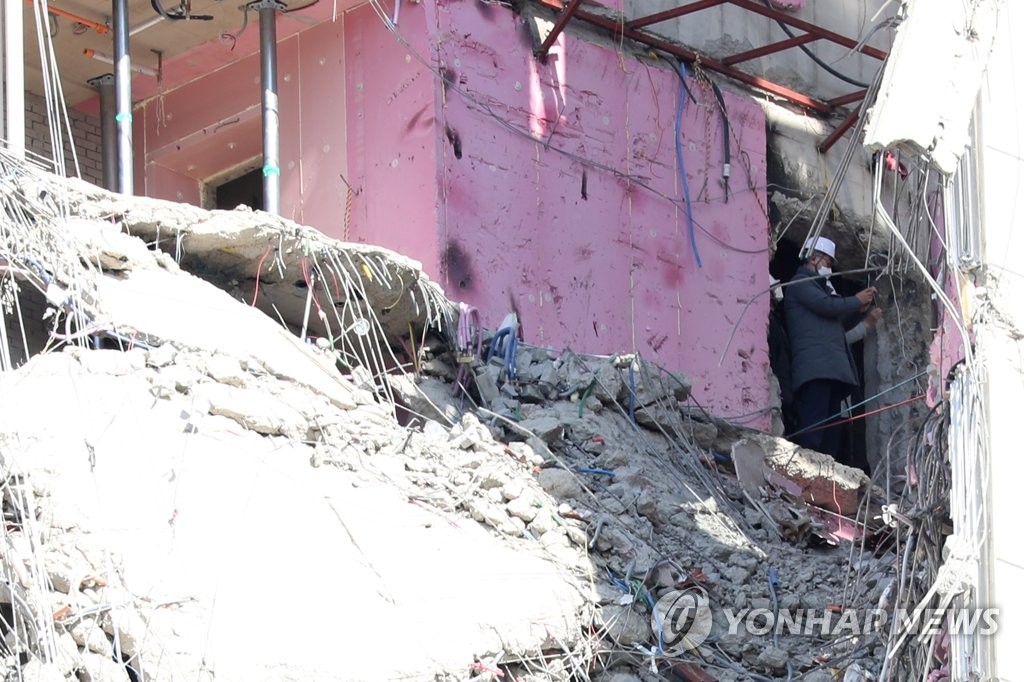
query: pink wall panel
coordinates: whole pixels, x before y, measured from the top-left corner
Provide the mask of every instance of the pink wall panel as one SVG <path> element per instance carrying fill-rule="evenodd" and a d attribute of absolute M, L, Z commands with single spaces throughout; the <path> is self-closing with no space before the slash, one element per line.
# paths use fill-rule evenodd
<path fill-rule="evenodd" d="M 436 273 L 438 268 L 436 197 L 437 193 L 436 148 L 440 134 L 435 122 L 435 82 L 429 71 L 409 54 L 385 29 L 370 7 L 364 6 L 345 15 L 345 61 L 347 132 L 350 176 L 348 180 L 359 193 L 354 199 L 352 220 L 348 236 L 351 240 L 379 244 L 396 250 L 422 262 L 429 273 Z M 425 53 L 428 42 L 424 5 L 405 3 L 401 15 L 402 31 L 420 53 Z M 345 237 L 344 230 L 336 225 L 326 229 L 333 237 Z"/>
<path fill-rule="evenodd" d="M 730 121 L 733 177 L 728 204 L 720 184 L 723 133 L 713 93 L 690 80 L 696 102 L 687 102 L 682 139 L 703 268 L 698 268 L 689 241 L 675 158 L 673 126 L 680 84 L 674 72 L 618 55 L 614 50 L 562 37 L 545 64 L 534 62 L 522 24 L 509 12 L 475 3 L 440 4 L 442 62 L 475 102 L 449 91 L 443 113 L 442 281 L 451 295 L 479 306 L 488 324 L 495 325 L 510 308 L 518 310 L 528 341 L 598 353 L 634 350 L 693 377 L 697 400 L 729 416 L 763 409 L 767 404 L 766 296 L 759 299 L 739 318 L 748 299 L 767 287 L 767 219 L 764 212 L 765 134 L 763 113 L 752 101 L 725 95 Z M 718 359 L 737 321 L 738 330 L 720 368 Z M 510 131 L 496 117 L 541 141 Z M 627 173 L 654 191 L 622 177 Z"/>
<path fill-rule="evenodd" d="M 344 191 L 340 176 L 346 166 L 343 64 L 343 18 L 338 18 L 278 42 L 278 84 L 280 120 L 282 215 L 330 231 L 336 228 L 344 205 Z M 157 164 L 178 174 L 204 180 L 262 155 L 259 60 L 255 54 L 228 65 L 210 64 L 206 74 L 149 100 L 136 110 L 136 149 L 145 164 Z M 175 200 L 178 189 L 157 182 L 164 175 L 147 172 L 145 190 L 148 195 Z"/>
<path fill-rule="evenodd" d="M 325 232 L 340 235 L 343 228 L 346 191 L 341 175 L 348 174 L 346 125 L 344 41 L 344 14 L 335 22 L 326 22 L 299 35 L 299 54 L 298 75 L 300 87 L 299 165 L 299 186 L 294 189 L 300 203 L 297 221 L 313 225 Z"/>
<path fill-rule="evenodd" d="M 179 173 L 158 164 L 149 164 L 146 169 L 146 181 L 150 186 L 159 188 L 159 196 L 169 200 L 198 205 L 200 201 L 200 191 L 199 184 L 195 179 Z"/>

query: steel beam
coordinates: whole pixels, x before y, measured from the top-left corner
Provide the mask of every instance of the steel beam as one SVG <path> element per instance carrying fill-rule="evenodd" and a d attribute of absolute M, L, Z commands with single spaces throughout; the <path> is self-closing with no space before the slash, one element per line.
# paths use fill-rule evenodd
<path fill-rule="evenodd" d="M 859 117 L 860 113 L 860 107 L 852 111 L 827 137 L 817 148 L 822 153 L 827 153 L 832 146 L 855 124 Z"/>
<path fill-rule="evenodd" d="M 582 0 L 570 0 L 569 4 L 564 8 L 548 35 L 535 53 L 537 57 L 546 57 L 549 50 L 571 19 L 576 11 Z"/>
<path fill-rule="evenodd" d="M 683 6 L 642 17 L 626 22 L 626 26 L 634 29 L 665 21 L 708 8 L 724 4 L 729 0 L 700 0 Z"/>
<path fill-rule="evenodd" d="M 830 113 L 833 109 L 827 104 L 780 85 L 738 70 L 713 59 L 697 54 L 668 41 L 623 25 L 613 18 L 606 17 L 578 10 L 575 15 L 579 19 L 607 30 L 613 33 L 650 46 L 691 62 L 697 62 L 704 68 L 770 93 L 804 107 L 824 113 Z"/>
<path fill-rule="evenodd" d="M 721 60 L 723 64 L 728 66 L 758 58 L 804 44 L 821 39 L 811 34 L 805 34 L 740 53 L 727 57 Z"/>
<path fill-rule="evenodd" d="M 729 3 L 735 6 L 776 20 L 815 36 L 858 51 L 881 60 L 887 59 L 887 53 L 876 48 L 866 45 L 858 46 L 858 42 L 848 37 L 828 30 L 809 22 L 798 19 L 778 10 L 768 7 L 752 0 L 728 0 Z"/>
<path fill-rule="evenodd" d="M 842 106 L 863 100 L 867 93 L 867 90 L 860 90 L 855 92 L 828 100 L 828 104 L 833 107 L 837 107 Z"/>

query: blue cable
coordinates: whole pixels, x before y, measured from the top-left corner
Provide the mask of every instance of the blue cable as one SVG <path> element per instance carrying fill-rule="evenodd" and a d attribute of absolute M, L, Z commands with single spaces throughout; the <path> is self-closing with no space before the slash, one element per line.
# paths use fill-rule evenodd
<path fill-rule="evenodd" d="M 779 608 L 777 592 L 778 582 L 778 574 L 777 570 L 774 566 L 770 566 L 767 573 L 769 590 L 771 598 L 773 617 L 773 646 L 778 647 L 778 635 L 779 629 L 778 618 Z M 792 662 L 787 659 L 787 682 L 790 682 L 793 678 L 794 672 Z"/>
<path fill-rule="evenodd" d="M 492 339 L 485 358 L 485 362 L 491 360 L 489 359 L 499 351 L 499 346 L 501 346 L 502 356 L 504 356 L 502 341 L 511 334 L 511 328 L 505 327 L 497 331 Z"/>
<path fill-rule="evenodd" d="M 698 268 L 703 268 L 695 237 L 695 224 L 693 218 L 690 194 L 683 157 L 681 137 L 682 133 L 682 121 L 685 105 L 687 72 L 684 62 L 679 62 L 679 71 L 682 82 L 679 97 L 675 123 L 675 141 L 677 160 L 683 187 L 688 225 L 689 238 Z"/>
<path fill-rule="evenodd" d="M 587 468 L 578 468 L 576 471 L 580 473 L 602 475 L 612 477 L 615 475 L 615 472 L 607 469 L 586 467 Z"/>
<path fill-rule="evenodd" d="M 927 369 L 889 388 L 879 392 L 872 396 L 848 408 L 851 411 L 877 399 L 882 396 L 899 388 L 927 374 Z M 830 416 L 820 421 L 802 428 L 783 437 L 789 439 L 826 424 L 837 418 L 842 416 L 842 410 L 838 413 Z"/>
<path fill-rule="evenodd" d="M 511 329 L 509 336 L 510 340 L 506 348 L 504 364 L 507 378 L 512 381 L 517 381 L 517 360 L 518 338 L 514 335 Z"/>
<path fill-rule="evenodd" d="M 508 379 L 514 381 L 517 379 L 517 358 L 518 340 L 511 327 L 504 327 L 496 332 L 491 342 L 484 362 L 489 361 L 491 357 L 497 354 L 503 358 L 503 365 Z"/>

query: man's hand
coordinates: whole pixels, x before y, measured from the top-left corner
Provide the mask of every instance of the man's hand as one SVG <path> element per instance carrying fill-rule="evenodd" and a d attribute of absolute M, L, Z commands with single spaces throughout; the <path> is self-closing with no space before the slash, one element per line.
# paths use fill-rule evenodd
<path fill-rule="evenodd" d="M 863 321 L 868 328 L 874 328 L 878 322 L 882 317 L 882 310 L 877 307 L 870 311 Z"/>
<path fill-rule="evenodd" d="M 860 309 L 862 312 L 867 310 L 872 303 L 877 292 L 876 288 L 872 287 L 867 288 L 862 290 L 855 295 L 858 300 L 860 301 L 861 305 Z"/>

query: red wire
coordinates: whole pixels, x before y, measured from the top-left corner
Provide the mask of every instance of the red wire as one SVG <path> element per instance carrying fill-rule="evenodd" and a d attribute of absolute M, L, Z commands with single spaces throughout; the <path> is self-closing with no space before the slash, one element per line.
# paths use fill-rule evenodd
<path fill-rule="evenodd" d="M 857 415 L 828 423 L 805 431 L 804 433 L 808 433 L 838 425 L 839 424 L 855 421 L 866 417 L 875 414 L 906 404 L 925 398 L 927 394 L 921 394 L 911 398 L 880 408 Z"/>
<path fill-rule="evenodd" d="M 259 290 L 260 276 L 262 269 L 264 263 L 271 250 L 271 247 L 268 243 L 267 249 L 259 261 L 255 280 L 255 288 L 253 300 L 251 305 L 254 307 L 258 298 Z"/>

